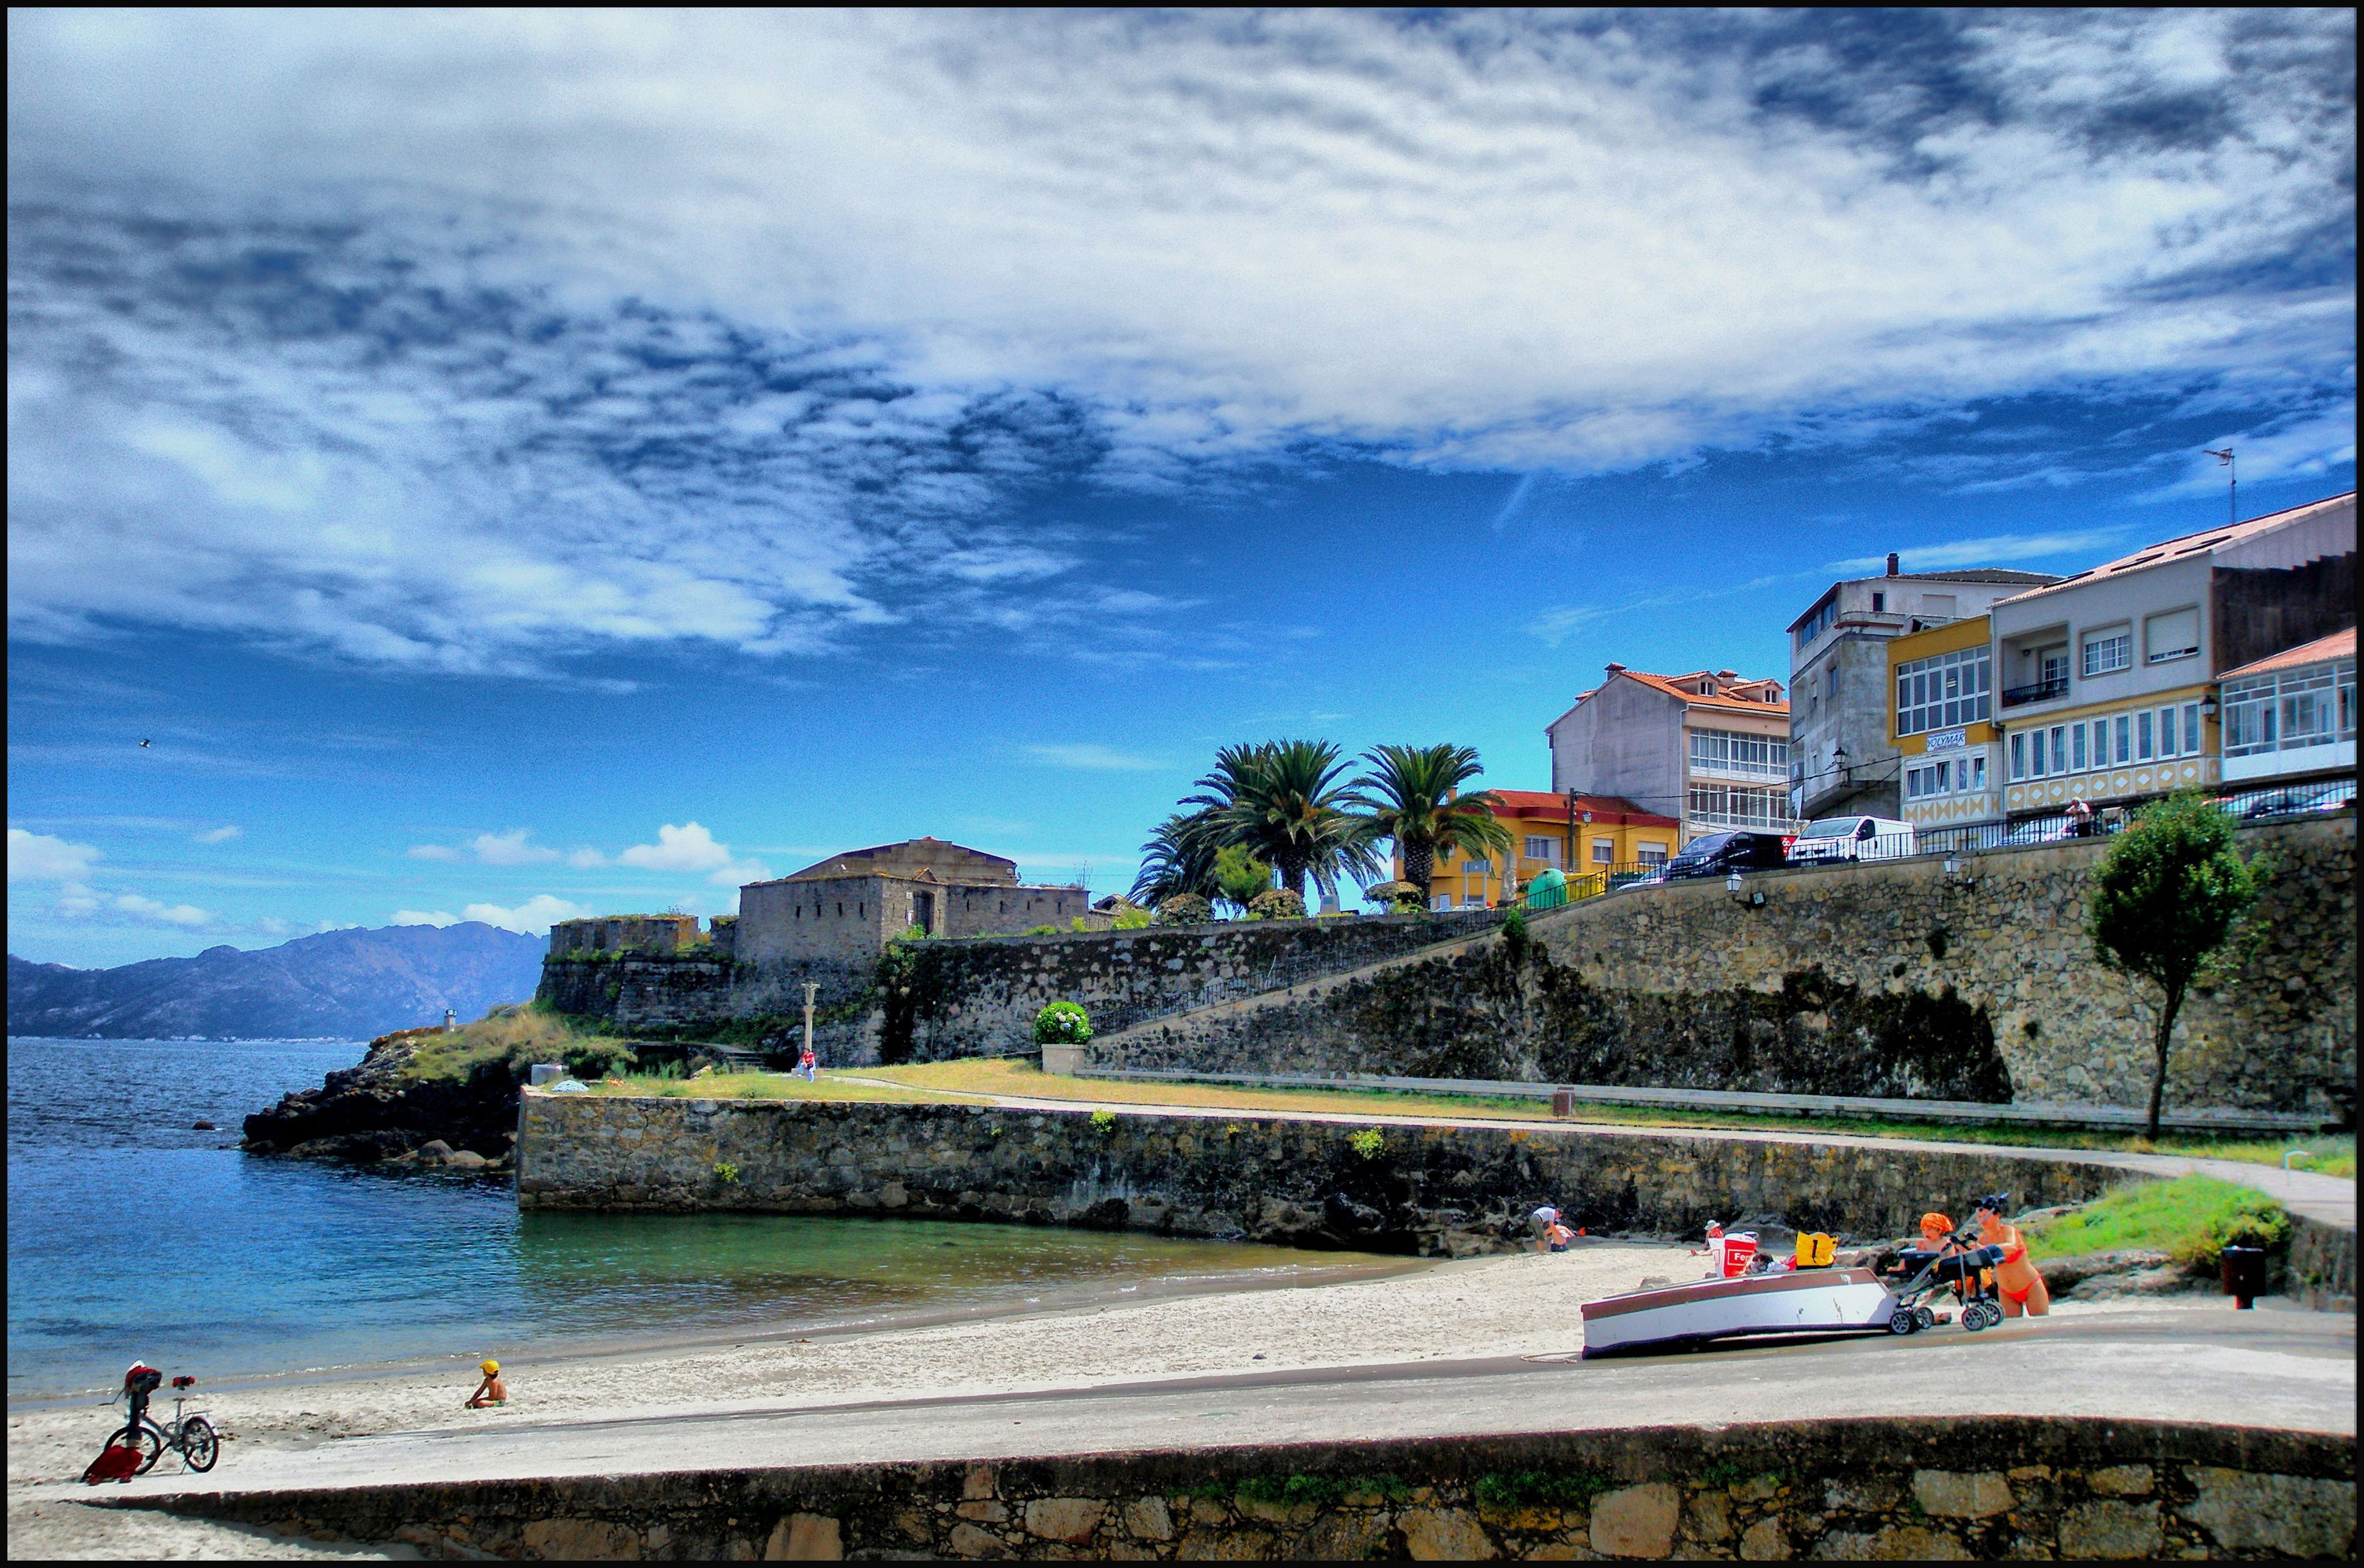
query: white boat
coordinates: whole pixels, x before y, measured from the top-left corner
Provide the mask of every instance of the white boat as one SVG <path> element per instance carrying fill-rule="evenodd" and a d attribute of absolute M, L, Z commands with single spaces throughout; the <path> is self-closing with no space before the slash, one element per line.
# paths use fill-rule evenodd
<path fill-rule="evenodd" d="M 1890 1333 L 1890 1319 L 1897 1305 L 1894 1294 L 1866 1268 L 1814 1268 L 1709 1280 L 1606 1297 L 1581 1305 L 1585 1359 L 1649 1349 L 1671 1350 L 1745 1336 Z"/>

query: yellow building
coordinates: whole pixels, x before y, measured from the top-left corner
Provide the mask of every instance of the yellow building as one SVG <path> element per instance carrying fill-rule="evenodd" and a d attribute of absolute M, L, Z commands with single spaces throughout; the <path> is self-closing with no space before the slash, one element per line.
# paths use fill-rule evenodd
<path fill-rule="evenodd" d="M 1429 891 L 1431 908 L 1481 907 L 1504 901 L 1507 876 L 1511 896 L 1546 869 L 1558 869 L 1577 884 L 1589 873 L 1660 865 L 1675 852 L 1680 826 L 1675 818 L 1646 812 L 1621 797 L 1501 790 L 1495 815 L 1512 836 L 1510 854 L 1480 859 L 1440 854 L 1433 867 Z M 1399 853 L 1393 862 L 1393 877 L 1402 880 L 1403 865 Z"/>
<path fill-rule="evenodd" d="M 1979 616 L 1892 638 L 1888 643 L 1889 744 L 1900 753 L 1898 786 L 1902 817 L 1920 830 L 2001 820 L 2003 817 L 2004 766 L 2001 735 L 1994 722 L 1990 617 Z"/>

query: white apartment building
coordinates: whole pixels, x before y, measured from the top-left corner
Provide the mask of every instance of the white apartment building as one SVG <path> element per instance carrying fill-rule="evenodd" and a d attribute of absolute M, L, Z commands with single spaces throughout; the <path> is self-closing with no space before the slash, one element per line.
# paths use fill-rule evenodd
<path fill-rule="evenodd" d="M 1890 640 L 1985 615 L 1998 600 L 2058 581 L 2048 574 L 1985 568 L 1920 573 L 1900 573 L 1900 556 L 1890 554 L 1886 575 L 1834 582 L 1789 628 L 1792 662 L 1790 692 L 1792 815 L 1804 818 L 1858 813 L 1898 818 L 1902 785 L 1898 751 L 1890 739 Z"/>
<path fill-rule="evenodd" d="M 1991 611 L 1995 730 L 1999 731 L 2004 810 L 2011 815 L 2054 810 L 2077 798 L 2097 805 L 2221 783 L 2217 675 L 2355 624 L 2355 497 L 2352 494 L 2162 542 L 2057 583 L 1999 602 Z"/>
<path fill-rule="evenodd" d="M 2294 783 L 2355 773 L 2357 762 L 2357 629 L 2352 628 L 2224 673 L 2220 680 L 2222 775 L 2225 784 L 2253 787 L 2262 784 Z"/>
<path fill-rule="evenodd" d="M 1574 706 L 1547 727 L 1554 793 L 1620 796 L 1646 811 L 1678 817 L 1682 843 L 1704 833 L 1741 828 L 1794 833 L 1797 826 L 1789 809 L 1790 713 L 1779 681 L 1744 679 L 1733 671 L 1702 671 L 1676 675 L 1650 674 L 1611 662 L 1600 685 L 1578 695 Z"/>

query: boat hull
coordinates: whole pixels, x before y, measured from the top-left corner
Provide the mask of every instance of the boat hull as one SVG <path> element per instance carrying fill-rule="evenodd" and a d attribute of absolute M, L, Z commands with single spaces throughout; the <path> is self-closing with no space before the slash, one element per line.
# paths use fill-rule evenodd
<path fill-rule="evenodd" d="M 1771 1335 L 1819 1335 L 1886 1332 L 1897 1298 L 1868 1269 L 1804 1271 L 1701 1282 L 1607 1297 L 1582 1305 L 1586 1358 L 1681 1348 L 1728 1340 Z"/>

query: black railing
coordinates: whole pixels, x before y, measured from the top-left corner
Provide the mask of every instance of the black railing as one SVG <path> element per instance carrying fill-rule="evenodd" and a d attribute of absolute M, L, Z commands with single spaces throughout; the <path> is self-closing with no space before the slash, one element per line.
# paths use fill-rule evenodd
<path fill-rule="evenodd" d="M 2068 689 L 2068 679 L 2064 675 L 2025 685 L 2005 688 L 2001 695 L 2001 706 L 2006 708 L 2047 701 L 2066 695 Z"/>

